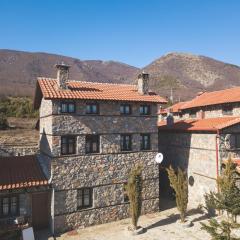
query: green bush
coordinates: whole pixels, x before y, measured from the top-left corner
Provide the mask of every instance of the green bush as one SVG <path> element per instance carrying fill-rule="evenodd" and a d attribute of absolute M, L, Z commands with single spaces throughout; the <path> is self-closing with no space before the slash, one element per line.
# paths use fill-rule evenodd
<path fill-rule="evenodd" d="M 4 129 L 8 128 L 8 124 L 6 115 L 2 113 L 0 113 L 0 130 L 6 130 Z"/>
<path fill-rule="evenodd" d="M 13 117 L 30 118 L 34 118 L 38 117 L 38 111 L 35 111 L 33 108 L 33 103 L 31 98 L 27 97 L 6 97 L 8 98 L 4 98 L 0 99 L 0 113 L 4 114 L 7 117 Z"/>
<path fill-rule="evenodd" d="M 139 218 L 141 214 L 142 202 L 142 167 L 138 165 L 134 168 L 132 170 L 129 177 L 128 182 L 127 189 L 128 195 L 130 202 L 130 213 L 132 220 L 132 224 L 134 229 L 137 229 L 137 223 Z"/>
<path fill-rule="evenodd" d="M 167 170 L 170 183 L 170 186 L 174 189 L 176 196 L 176 202 L 177 208 L 180 213 L 181 222 L 184 222 L 186 217 L 187 208 L 188 200 L 188 182 L 187 173 L 182 170 L 179 167 L 176 173 L 172 166 L 171 165 Z"/>

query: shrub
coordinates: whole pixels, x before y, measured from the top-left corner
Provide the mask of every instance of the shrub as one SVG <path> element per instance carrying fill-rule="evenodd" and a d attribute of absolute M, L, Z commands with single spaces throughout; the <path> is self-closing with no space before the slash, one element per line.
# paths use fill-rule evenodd
<path fill-rule="evenodd" d="M 6 115 L 2 113 L 0 113 L 0 130 L 6 130 L 4 129 L 8 128 L 8 124 Z"/>
<path fill-rule="evenodd" d="M 188 200 L 188 184 L 187 173 L 182 170 L 179 167 L 176 173 L 172 166 L 171 165 L 167 170 L 170 183 L 170 186 L 174 189 L 176 196 L 176 202 L 177 208 L 180 214 L 181 223 L 182 222 L 184 222 L 186 217 L 187 208 Z"/>
<path fill-rule="evenodd" d="M 134 168 L 132 170 L 129 177 L 127 186 L 127 190 L 129 198 L 130 204 L 130 213 L 132 220 L 132 224 L 134 229 L 137 229 L 137 226 L 138 220 L 141 214 L 142 202 L 142 167 L 138 165 Z"/>

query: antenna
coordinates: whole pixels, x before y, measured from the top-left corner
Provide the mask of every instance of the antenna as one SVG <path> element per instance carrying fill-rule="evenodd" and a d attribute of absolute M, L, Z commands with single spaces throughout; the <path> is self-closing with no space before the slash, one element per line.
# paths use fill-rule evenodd
<path fill-rule="evenodd" d="M 170 100 L 173 104 L 173 89 L 171 87 Z"/>

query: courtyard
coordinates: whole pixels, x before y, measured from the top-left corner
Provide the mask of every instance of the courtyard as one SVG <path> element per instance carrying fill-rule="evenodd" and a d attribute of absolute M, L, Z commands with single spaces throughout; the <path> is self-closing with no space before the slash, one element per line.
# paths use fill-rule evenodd
<path fill-rule="evenodd" d="M 146 240 L 180 240 L 184 239 L 193 240 L 198 240 L 202 239 L 207 240 L 211 238 L 205 231 L 201 230 L 200 221 L 207 221 L 206 215 L 197 210 L 190 210 L 188 216 L 193 221 L 193 226 L 189 228 L 185 228 L 178 223 L 179 216 L 178 212 L 176 208 L 171 209 L 162 211 L 157 213 L 149 214 L 140 217 L 139 225 L 145 228 L 146 232 L 142 234 L 135 236 L 130 235 L 127 229 L 131 222 L 130 218 L 114 222 L 91 227 L 80 229 L 74 230 L 70 232 L 65 233 L 56 237 L 57 240 L 121 240 L 125 239 Z M 53 239 L 54 238 L 44 236 L 44 234 L 40 234 L 37 238 L 39 240 Z"/>

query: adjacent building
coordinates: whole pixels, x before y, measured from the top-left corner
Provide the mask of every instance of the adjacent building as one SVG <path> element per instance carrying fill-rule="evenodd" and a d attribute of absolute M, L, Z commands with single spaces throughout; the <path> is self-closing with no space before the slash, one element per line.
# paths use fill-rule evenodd
<path fill-rule="evenodd" d="M 159 128 L 159 151 L 164 153 L 166 165 L 170 165 L 179 166 L 187 170 L 189 179 L 189 206 L 196 207 L 200 204 L 204 204 L 204 194 L 212 190 L 217 190 L 216 185 L 216 178 L 221 172 L 222 167 L 230 155 L 232 156 L 234 161 L 238 164 L 240 155 L 240 103 L 239 87 L 213 92 L 202 93 L 192 100 L 184 104 L 180 107 L 181 119 L 175 118 L 174 114 L 169 113 L 165 120 L 161 120 L 158 124 Z"/>
<path fill-rule="evenodd" d="M 126 192 L 126 186 L 130 169 L 139 164 L 143 166 L 143 213 L 152 212 L 159 210 L 159 176 L 158 165 L 153 161 L 158 150 L 158 139 L 157 112 L 159 106 L 167 101 L 148 89 L 149 76 L 145 73 L 139 74 L 137 86 L 131 85 L 84 82 L 69 80 L 69 66 L 60 63 L 57 67 L 57 79 L 39 78 L 37 83 L 34 106 L 40 110 L 40 154 L 38 158 L 46 176 L 51 184 L 51 225 L 54 232 L 60 232 L 82 226 L 98 224 L 128 217 L 129 202 Z"/>

